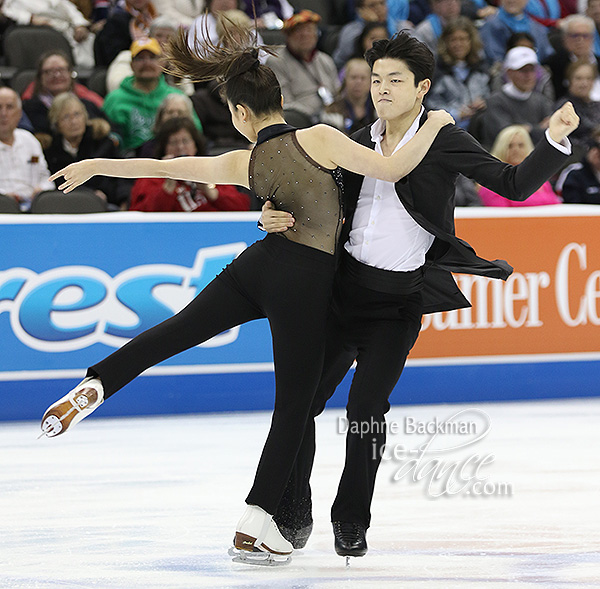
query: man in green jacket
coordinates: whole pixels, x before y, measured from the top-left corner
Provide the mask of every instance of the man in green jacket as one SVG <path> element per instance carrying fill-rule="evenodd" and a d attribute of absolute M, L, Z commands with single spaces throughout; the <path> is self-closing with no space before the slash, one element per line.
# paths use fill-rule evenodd
<path fill-rule="evenodd" d="M 103 108 L 107 116 L 120 135 L 122 140 L 121 147 L 125 152 L 134 150 L 147 141 L 152 138 L 155 115 L 161 103 L 166 96 L 172 93 L 183 94 L 180 90 L 167 84 L 162 73 L 161 56 L 161 48 L 157 40 L 152 38 L 135 40 L 131 46 L 133 76 L 125 78 L 119 87 L 106 96 Z M 194 123 L 201 129 L 200 121 L 194 113 Z"/>

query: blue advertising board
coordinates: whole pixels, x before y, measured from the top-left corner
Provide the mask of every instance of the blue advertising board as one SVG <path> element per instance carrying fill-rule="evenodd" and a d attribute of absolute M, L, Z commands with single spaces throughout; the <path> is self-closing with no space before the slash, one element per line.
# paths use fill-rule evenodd
<path fill-rule="evenodd" d="M 155 214 L 130 212 L 92 215 L 0 215 L 1 244 L 0 259 L 0 420 L 38 419 L 48 405 L 63 395 L 85 375 L 85 370 L 137 335 L 180 310 L 248 245 L 263 237 L 256 224 L 258 213 Z M 148 370 L 98 409 L 97 415 L 125 415 L 266 409 L 272 408 L 274 393 L 273 362 L 268 322 L 263 319 L 229 330 Z M 567 396 L 576 390 L 595 395 L 600 363 L 582 363 L 579 371 L 573 362 L 495 364 L 479 365 L 475 362 L 437 365 L 435 361 L 421 362 L 408 366 L 391 398 L 392 403 L 431 403 Z M 330 406 L 344 406 L 352 370 L 333 397 Z M 573 374 L 578 374 L 578 383 L 573 383 Z"/>
<path fill-rule="evenodd" d="M 140 333 L 182 309 L 224 267 L 250 244 L 264 236 L 256 227 L 257 213 L 212 213 L 203 215 L 119 213 L 110 215 L 2 217 L 1 225 L 3 246 L 0 252 L 0 339 L 3 351 L 0 355 L 0 418 L 24 418 L 34 416 L 20 398 L 27 390 L 28 406 L 36 405 L 35 412 L 83 376 L 87 366 L 95 363 Z M 196 402 L 187 403 L 188 410 L 219 409 L 221 405 L 202 392 L 192 376 L 255 374 L 247 380 L 249 388 L 272 389 L 272 357 L 269 328 L 265 319 L 230 330 L 165 362 L 150 372 L 157 377 L 175 377 L 156 380 L 168 399 L 171 379 L 188 380 L 184 388 L 196 391 Z M 162 402 L 155 407 L 152 393 L 136 413 L 169 411 L 168 403 Z M 238 404 L 234 398 L 228 408 L 253 408 L 257 402 L 239 402 L 239 385 L 234 385 L 238 392 Z M 152 379 L 145 379 L 143 390 L 155 389 Z M 229 386 L 225 377 L 214 384 L 219 389 Z M 171 411 L 178 412 L 182 408 L 174 406 Z"/>

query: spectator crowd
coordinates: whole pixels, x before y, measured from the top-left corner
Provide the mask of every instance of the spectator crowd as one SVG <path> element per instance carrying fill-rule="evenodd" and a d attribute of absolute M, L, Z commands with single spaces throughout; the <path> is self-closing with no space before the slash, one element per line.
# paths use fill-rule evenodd
<path fill-rule="evenodd" d="M 233 126 L 217 83 L 197 84 L 164 73 L 163 45 L 181 28 L 187 29 L 190 44 L 206 33 L 217 45 L 224 36 L 218 16 L 222 14 L 238 25 L 256 31 L 258 42 L 278 46 L 274 54 L 259 56 L 274 71 L 283 89 L 285 120 L 299 128 L 319 123 L 333 125 L 349 135 L 378 119 L 370 94 L 370 70 L 362 55 L 375 42 L 404 29 L 426 44 L 436 57 L 436 71 L 424 103 L 427 108 L 448 110 L 457 122 L 502 161 L 515 165 L 524 159 L 547 128 L 549 115 L 566 101 L 572 102 L 582 122 L 571 138 L 572 154 L 561 174 L 520 205 L 530 206 L 569 203 L 600 204 L 600 0 L 337 0 L 329 2 L 269 0 L 0 0 L 0 66 L 4 67 L 0 90 L 0 194 L 16 202 L 22 212 L 28 211 L 39 193 L 57 188 L 47 178 L 69 163 L 92 157 L 148 157 L 165 158 L 211 154 L 250 147 Z M 260 204 L 247 189 L 142 178 L 133 183 L 109 178 L 93 178 L 83 188 L 105 203 L 106 210 L 171 211 L 221 211 L 258 209 Z M 46 30 L 61 35 L 62 45 L 49 45 L 28 68 L 11 68 L 9 45 L 23 30 L 35 31 L 43 48 Z M 457 205 L 509 206 L 510 202 L 463 177 L 457 183 Z"/>

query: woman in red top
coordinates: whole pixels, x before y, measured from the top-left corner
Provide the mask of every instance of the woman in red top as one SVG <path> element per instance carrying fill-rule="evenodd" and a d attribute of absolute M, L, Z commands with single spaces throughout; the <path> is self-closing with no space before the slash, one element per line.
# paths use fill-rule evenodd
<path fill-rule="evenodd" d="M 235 211 L 250 210 L 250 197 L 231 185 L 218 185 L 159 178 L 141 178 L 136 181 L 132 189 L 130 210 L 153 212 L 183 212 Z M 177 117 L 164 122 L 157 134 L 157 150 L 156 157 L 160 159 L 169 159 L 182 156 L 200 156 L 206 154 L 205 142 L 203 137 L 190 119 Z"/>

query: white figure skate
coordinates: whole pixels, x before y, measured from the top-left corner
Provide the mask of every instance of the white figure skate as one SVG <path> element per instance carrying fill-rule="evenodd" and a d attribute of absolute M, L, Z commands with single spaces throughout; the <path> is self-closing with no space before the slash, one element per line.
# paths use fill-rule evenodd
<path fill-rule="evenodd" d="M 104 391 L 100 379 L 88 377 L 66 395 L 48 408 L 43 417 L 41 426 L 42 432 L 41 436 L 54 437 L 67 431 L 71 427 L 92 413 L 104 401 Z"/>
<path fill-rule="evenodd" d="M 229 550 L 229 554 L 234 557 L 232 562 L 241 562 L 247 564 L 270 566 L 285 565 L 291 561 L 292 545 L 282 536 L 273 520 L 273 517 L 258 506 L 248 505 L 242 517 L 238 523 L 234 540 L 234 546 Z"/>

